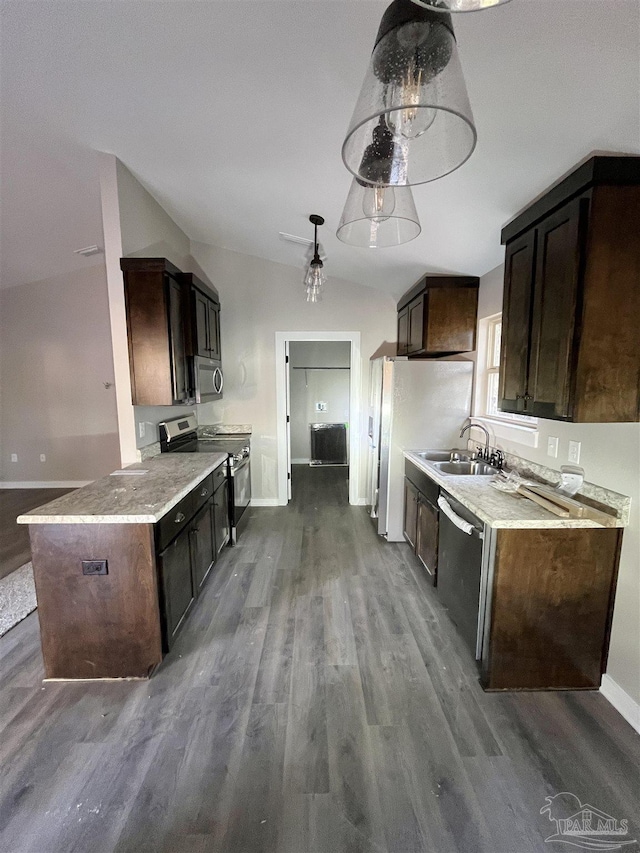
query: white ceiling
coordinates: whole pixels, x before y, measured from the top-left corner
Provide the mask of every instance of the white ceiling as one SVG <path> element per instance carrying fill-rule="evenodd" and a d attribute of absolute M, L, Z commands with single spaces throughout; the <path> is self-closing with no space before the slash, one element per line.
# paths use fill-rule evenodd
<path fill-rule="evenodd" d="M 640 153 L 640 0 L 516 0 L 496 9 L 453 17 L 480 142 L 470 161 L 452 175 L 413 191 L 424 231 L 407 246 L 375 251 L 346 247 L 334 235 L 351 180 L 340 159 L 341 144 L 360 87 L 380 18 L 387 4 L 371 0 L 236 2 L 23 1 L 2 3 L 2 281 L 5 286 L 42 278 L 96 262 L 75 257 L 71 250 L 102 241 L 94 148 L 115 153 L 154 195 L 192 239 L 292 265 L 302 264 L 305 248 L 280 241 L 278 231 L 312 237 L 308 214 L 318 212 L 328 221 L 320 234 L 328 258 L 327 273 L 399 294 L 424 271 L 483 274 L 503 260 L 498 234 L 503 224 L 557 178 L 594 150 Z"/>

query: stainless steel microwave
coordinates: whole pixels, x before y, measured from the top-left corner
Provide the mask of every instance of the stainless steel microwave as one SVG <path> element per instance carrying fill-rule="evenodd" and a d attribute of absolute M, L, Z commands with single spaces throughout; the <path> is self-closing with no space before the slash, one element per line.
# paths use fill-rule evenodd
<path fill-rule="evenodd" d="M 222 369 L 221 361 L 204 357 L 194 356 L 194 383 L 195 399 L 196 403 L 205 403 L 222 398 L 224 381 Z"/>

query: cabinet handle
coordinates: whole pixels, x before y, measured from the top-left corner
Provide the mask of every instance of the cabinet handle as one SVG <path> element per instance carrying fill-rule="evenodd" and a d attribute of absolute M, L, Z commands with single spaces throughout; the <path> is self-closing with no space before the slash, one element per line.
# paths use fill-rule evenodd
<path fill-rule="evenodd" d="M 200 496 L 205 497 L 209 494 L 207 493 L 209 493 L 207 488 L 203 488 L 201 491 Z"/>
<path fill-rule="evenodd" d="M 178 512 L 174 520 L 174 523 L 180 523 L 185 520 L 185 516 L 182 512 Z"/>

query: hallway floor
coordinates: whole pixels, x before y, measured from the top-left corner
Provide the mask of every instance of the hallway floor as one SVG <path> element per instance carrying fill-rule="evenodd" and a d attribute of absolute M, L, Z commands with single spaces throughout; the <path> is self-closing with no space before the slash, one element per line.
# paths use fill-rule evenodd
<path fill-rule="evenodd" d="M 292 503 L 287 507 L 254 509 L 236 548 L 226 550 L 175 647 L 150 682 L 43 684 L 37 615 L 33 613 L 0 641 L 2 671 L 0 757 L 0 853 L 259 853 L 528 853 L 558 846 L 544 843 L 557 829 L 550 817 L 568 817 L 575 802 L 569 796 L 552 801 L 552 815 L 540 814 L 547 798 L 565 792 L 629 824 L 629 839 L 639 839 L 640 739 L 602 696 L 595 692 L 485 694 L 479 686 L 475 666 L 406 544 L 387 544 L 377 536 L 364 508 L 347 505 L 346 468 L 295 468 Z"/>

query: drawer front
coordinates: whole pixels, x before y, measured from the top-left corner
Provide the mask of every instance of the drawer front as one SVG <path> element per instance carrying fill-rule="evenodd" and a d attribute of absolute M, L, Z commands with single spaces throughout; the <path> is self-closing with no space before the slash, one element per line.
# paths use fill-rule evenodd
<path fill-rule="evenodd" d="M 221 466 L 214 471 L 212 475 L 213 479 L 213 491 L 215 492 L 221 484 L 227 480 L 227 462 L 224 462 Z"/>
<path fill-rule="evenodd" d="M 424 472 L 409 461 L 405 459 L 405 477 L 410 480 L 415 487 L 423 494 L 428 501 L 435 505 L 440 491 L 439 485 L 434 481 Z"/>
<path fill-rule="evenodd" d="M 193 516 L 196 509 L 195 497 L 198 492 L 194 490 L 186 496 L 164 516 L 160 520 L 157 525 L 157 547 L 160 552 L 181 532 Z"/>
<path fill-rule="evenodd" d="M 200 483 L 195 488 L 192 493 L 194 497 L 193 511 L 195 512 L 211 498 L 214 492 L 214 479 L 213 474 L 210 474 Z"/>

